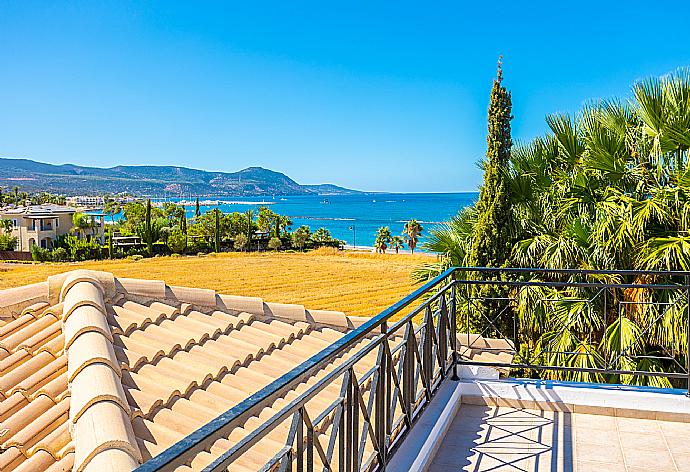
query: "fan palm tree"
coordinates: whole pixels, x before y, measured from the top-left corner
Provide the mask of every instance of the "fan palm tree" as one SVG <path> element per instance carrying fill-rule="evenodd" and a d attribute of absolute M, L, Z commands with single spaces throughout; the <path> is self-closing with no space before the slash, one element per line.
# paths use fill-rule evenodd
<path fill-rule="evenodd" d="M 513 147 L 507 172 L 513 223 L 510 266 L 525 267 L 608 269 L 690 270 L 690 70 L 684 69 L 663 77 L 645 80 L 633 85 L 631 100 L 613 100 L 591 103 L 574 115 L 555 115 L 547 118 L 549 134 Z M 622 370 L 664 371 L 665 366 L 647 356 L 661 353 L 684 365 L 688 355 L 686 322 L 682 316 L 688 302 L 677 292 L 667 294 L 668 310 L 635 303 L 649 301 L 649 293 L 616 290 L 611 293 L 616 300 L 629 302 L 620 319 L 606 328 L 605 317 L 610 317 L 594 294 L 584 290 L 578 294 L 562 290 L 533 290 L 515 294 L 522 342 L 522 355 L 537 356 L 546 364 L 585 367 L 601 367 L 612 364 Z M 467 253 L 476 219 L 473 207 L 464 210 L 450 221 L 431 230 L 424 247 L 441 255 L 439 261 L 419 267 L 414 274 L 418 282 L 433 277 L 449 266 L 467 264 Z M 636 377 L 622 375 L 613 380 L 629 383 L 645 382 L 651 385 L 670 386 L 665 377 Z M 563 372 L 551 374 L 556 378 L 586 380 Z M 582 307 L 574 300 L 594 299 L 591 308 Z M 606 310 L 618 309 L 609 303 Z M 603 340 L 598 344 L 589 338 Z"/>
<path fill-rule="evenodd" d="M 72 217 L 72 231 L 76 233 L 82 239 L 84 238 L 87 230 L 93 228 L 94 224 L 92 218 L 85 214 L 80 212 L 75 212 Z"/>
<path fill-rule="evenodd" d="M 392 235 L 389 226 L 380 227 L 377 231 L 374 245 L 377 253 L 385 254 L 386 250 L 392 239 Z"/>
<path fill-rule="evenodd" d="M 108 244 L 109 256 L 111 259 L 113 256 L 113 235 L 115 224 L 114 216 L 121 211 L 121 207 L 118 201 L 115 200 L 108 197 L 105 198 L 104 210 L 103 210 L 106 215 L 110 216 L 111 222 L 108 234 L 109 234 Z"/>
<path fill-rule="evenodd" d="M 9 234 L 12 232 L 13 226 L 13 221 L 9 219 L 0 219 L 0 229 L 2 229 L 3 230 L 5 234 Z"/>
<path fill-rule="evenodd" d="M 403 236 L 406 238 L 408 246 L 413 254 L 423 230 L 423 227 L 418 223 L 416 219 L 413 219 L 405 223 L 403 231 Z"/>
<path fill-rule="evenodd" d="M 391 247 L 395 250 L 396 254 L 398 254 L 400 249 L 403 249 L 405 243 L 404 239 L 400 236 L 396 235 L 391 238 Z"/>

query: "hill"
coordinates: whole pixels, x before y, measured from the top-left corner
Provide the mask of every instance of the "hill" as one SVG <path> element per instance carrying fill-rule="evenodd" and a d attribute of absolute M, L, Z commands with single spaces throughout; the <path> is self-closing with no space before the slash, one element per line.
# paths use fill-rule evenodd
<path fill-rule="evenodd" d="M 0 186 L 8 188 L 19 186 L 22 190 L 33 192 L 41 191 L 69 195 L 89 195 L 126 192 L 137 196 L 158 195 L 165 193 L 188 194 L 203 196 L 258 196 L 269 195 L 352 194 L 360 192 L 330 184 L 312 185 L 301 185 L 282 173 L 259 167 L 250 167 L 233 173 L 221 172 L 212 172 L 184 167 L 166 166 L 118 166 L 110 168 L 85 167 L 70 164 L 56 165 L 38 162 L 32 160 L 0 158 Z"/>

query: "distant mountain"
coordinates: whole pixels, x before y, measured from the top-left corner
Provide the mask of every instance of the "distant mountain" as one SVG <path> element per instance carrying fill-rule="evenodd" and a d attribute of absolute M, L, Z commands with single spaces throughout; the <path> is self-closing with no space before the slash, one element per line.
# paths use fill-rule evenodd
<path fill-rule="evenodd" d="M 111 168 L 84 167 L 70 164 L 55 165 L 24 159 L 14 159 L 0 158 L 0 186 L 7 187 L 19 186 L 25 191 L 47 191 L 53 193 L 72 195 L 89 195 L 126 192 L 137 196 L 160 195 L 164 192 L 178 194 L 208 196 L 254 196 L 277 195 L 305 195 L 314 194 L 333 195 L 354 194 L 359 192 L 330 184 L 314 185 L 301 185 L 284 174 L 259 167 L 250 167 L 233 173 L 213 172 L 174 166 L 119 166 Z"/>

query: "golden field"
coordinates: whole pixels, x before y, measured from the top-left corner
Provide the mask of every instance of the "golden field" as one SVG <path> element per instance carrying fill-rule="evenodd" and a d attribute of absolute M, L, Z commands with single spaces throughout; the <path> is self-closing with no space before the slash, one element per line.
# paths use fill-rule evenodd
<path fill-rule="evenodd" d="M 137 261 L 119 260 L 93 261 L 76 263 L 22 264 L 5 264 L 0 267 L 0 289 L 8 288 L 43 281 L 50 275 L 80 268 L 112 272 L 115 276 L 162 280 L 169 284 L 213 289 L 220 293 L 262 297 L 265 301 L 300 304 L 313 309 L 334 309 L 356 316 L 373 316 L 409 293 L 414 289 L 410 276 L 412 270 L 421 263 L 433 260 L 433 256 L 424 255 L 394 254 L 380 255 L 330 250 L 320 250 L 306 253 L 229 253 L 203 257 L 161 257 Z"/>

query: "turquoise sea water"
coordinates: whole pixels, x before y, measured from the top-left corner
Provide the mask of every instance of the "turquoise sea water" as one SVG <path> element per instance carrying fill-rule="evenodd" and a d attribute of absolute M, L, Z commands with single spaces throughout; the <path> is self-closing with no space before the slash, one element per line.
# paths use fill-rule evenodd
<path fill-rule="evenodd" d="M 373 246 L 377 229 L 382 226 L 389 226 L 393 235 L 401 234 L 405 222 L 413 218 L 418 220 L 424 228 L 421 240 L 423 242 L 430 229 L 442 222 L 446 221 L 462 209 L 476 201 L 479 193 L 473 192 L 463 193 L 367 194 L 332 196 L 241 197 L 207 197 L 202 200 L 220 201 L 219 205 L 201 205 L 201 211 L 205 212 L 217 207 L 226 213 L 233 212 L 243 212 L 249 209 L 257 210 L 261 206 L 267 206 L 277 213 L 290 216 L 293 222 L 292 230 L 302 225 L 307 225 L 314 231 L 321 227 L 327 228 L 333 237 L 345 241 L 348 246 Z M 188 219 L 193 217 L 195 209 L 193 205 L 186 207 Z M 181 200 L 172 198 L 167 201 L 178 202 Z M 121 215 L 116 215 L 115 220 L 119 219 Z"/>
<path fill-rule="evenodd" d="M 308 225 L 313 231 L 320 227 L 329 229 L 333 237 L 343 240 L 349 245 L 373 246 L 376 230 L 382 226 L 389 226 L 394 236 L 401 233 L 405 221 L 413 218 L 420 221 L 425 230 L 423 236 L 436 224 L 446 221 L 460 210 L 477 200 L 478 193 L 469 193 L 421 194 L 385 194 L 329 196 L 304 196 L 236 198 L 223 197 L 221 200 L 234 202 L 230 204 L 220 204 L 219 208 L 224 212 L 245 211 L 250 208 L 257 209 L 262 201 L 270 203 L 269 207 L 276 213 L 291 216 L 294 229 L 301 225 Z M 193 216 L 194 207 L 187 207 L 188 217 Z M 202 213 L 216 206 L 202 206 Z"/>

